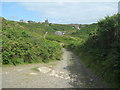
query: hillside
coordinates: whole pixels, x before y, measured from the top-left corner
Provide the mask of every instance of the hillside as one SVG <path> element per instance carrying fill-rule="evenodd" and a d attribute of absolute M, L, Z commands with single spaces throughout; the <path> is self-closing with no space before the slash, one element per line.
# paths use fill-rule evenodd
<path fill-rule="evenodd" d="M 3 45 L 2 52 L 2 59 L 3 57 L 2 63 L 5 64 L 12 64 L 14 65 L 26 63 L 34 63 L 47 62 L 55 60 L 60 60 L 62 55 L 62 46 L 69 49 L 74 52 L 79 56 L 83 62 L 85 62 L 86 66 L 90 68 L 100 77 L 105 81 L 110 84 L 110 87 L 119 87 L 119 80 L 118 80 L 120 72 L 119 68 L 120 60 L 119 62 L 120 54 L 120 29 L 117 27 L 120 27 L 119 20 L 120 22 L 119 14 L 117 14 L 110 17 L 109 16 L 105 17 L 106 18 L 97 22 L 99 23 L 95 23 L 88 25 L 82 25 L 80 29 L 80 30 L 73 28 L 73 26 L 69 25 L 54 24 L 38 23 L 26 23 L 11 21 L 7 20 L 3 18 L 2 23 L 2 41 Z M 65 35 L 56 35 L 55 32 L 57 31 L 61 31 L 65 33 Z M 45 38 L 44 37 L 44 36 L 46 32 L 48 32 Z"/>
<path fill-rule="evenodd" d="M 5 64 L 12 64 L 16 65 L 16 64 L 41 62 L 47 62 L 51 60 L 60 60 L 62 52 L 61 53 L 61 48 L 60 43 L 59 43 L 55 41 L 63 40 L 64 37 L 62 36 L 54 35 L 55 31 L 65 31 L 72 30 L 71 26 L 70 26 L 55 24 L 54 25 L 48 24 L 42 23 L 44 24 L 34 23 L 26 23 L 11 21 L 7 20 L 3 18 L 2 23 L 3 44 L 2 53 L 3 60 L 2 63 Z M 44 39 L 45 32 L 49 32 L 48 33 L 46 37 L 48 39 Z M 52 38 L 57 40 L 53 40 L 51 41 Z"/>

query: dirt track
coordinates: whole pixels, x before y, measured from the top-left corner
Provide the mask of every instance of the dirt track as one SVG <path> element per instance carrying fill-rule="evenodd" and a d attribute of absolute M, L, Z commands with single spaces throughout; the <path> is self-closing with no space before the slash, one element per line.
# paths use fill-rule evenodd
<path fill-rule="evenodd" d="M 2 71 L 3 69 L 2 76 L 2 87 L 5 88 L 89 88 L 95 88 L 100 87 L 98 88 L 106 87 L 104 83 L 103 83 L 87 68 L 85 66 L 80 60 L 80 58 L 79 58 L 70 51 L 63 49 L 63 56 L 61 61 L 56 62 L 52 62 L 48 64 L 30 64 L 26 65 L 10 66 L 3 66 Z M 37 67 L 45 67 L 51 70 L 45 73 L 38 71 L 32 70 L 32 68 L 36 68 Z"/>

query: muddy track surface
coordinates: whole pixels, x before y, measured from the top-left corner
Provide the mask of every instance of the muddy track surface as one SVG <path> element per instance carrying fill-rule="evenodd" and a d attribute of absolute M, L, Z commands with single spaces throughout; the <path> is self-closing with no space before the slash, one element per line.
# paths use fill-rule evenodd
<path fill-rule="evenodd" d="M 53 62 L 52 62 L 48 64 L 30 64 L 26 65 L 10 66 L 3 66 L 2 69 L 2 74 L 1 73 L 0 75 L 2 75 L 2 86 L 4 88 L 104 88 L 107 86 L 102 82 L 100 81 L 98 77 L 93 74 L 92 71 L 85 67 L 84 63 L 81 62 L 79 57 L 78 57 L 72 53 L 72 52 L 65 49 L 63 49 L 63 56 L 61 61 Z M 37 67 L 40 69 L 33 70 L 33 68 L 37 68 Z"/>

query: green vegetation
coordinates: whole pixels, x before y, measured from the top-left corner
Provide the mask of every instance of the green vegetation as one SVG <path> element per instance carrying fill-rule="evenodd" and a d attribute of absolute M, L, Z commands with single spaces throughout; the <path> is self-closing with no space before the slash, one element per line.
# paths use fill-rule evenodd
<path fill-rule="evenodd" d="M 60 60 L 62 53 L 62 48 L 58 42 L 45 39 L 43 37 L 46 31 L 49 31 L 46 28 L 46 24 L 42 24 L 28 23 L 23 23 L 11 21 L 9 21 L 3 18 L 2 24 L 3 28 L 2 27 L 3 33 L 2 31 L 3 37 L 3 41 L 2 56 L 3 58 L 2 63 L 5 64 L 12 64 L 16 65 L 17 64 L 28 63 L 43 62 L 47 62 L 51 60 Z M 56 31 L 49 30 L 50 33 L 48 35 L 51 33 L 52 34 Z"/>
<path fill-rule="evenodd" d="M 67 33 L 72 32 L 70 31 L 74 31 L 77 29 L 73 29 L 72 26 L 56 24 L 46 23 L 26 23 L 11 21 L 7 20 L 3 18 L 2 19 L 2 29 L 3 39 L 2 44 L 3 42 L 2 55 L 3 58 L 2 63 L 5 64 L 12 64 L 17 65 L 15 64 L 31 63 L 42 62 L 46 62 L 55 60 L 59 60 L 61 59 L 62 51 L 62 45 L 61 47 L 60 43 L 66 43 L 71 41 L 72 40 L 73 42 L 73 38 L 69 37 L 68 37 Z M 55 35 L 56 30 L 57 31 L 61 31 L 66 33 L 66 36 L 61 36 Z M 44 36 L 47 31 L 48 33 L 44 39 Z"/>
<path fill-rule="evenodd" d="M 104 80 L 109 83 L 111 87 L 119 87 L 119 77 L 120 71 L 119 66 L 120 60 L 119 62 L 120 54 L 120 28 L 119 30 L 120 25 L 118 21 L 120 21 L 119 14 L 109 17 L 108 15 L 105 19 L 101 20 L 97 23 L 95 23 L 88 25 L 81 25 L 82 27 L 78 30 L 71 27 L 73 26 L 67 25 L 54 24 L 38 23 L 23 23 L 19 22 L 9 21 L 3 18 L 2 24 L 3 28 L 3 33 L 2 31 L 3 36 L 3 40 L 2 57 L 3 58 L 2 63 L 5 64 L 14 64 L 14 65 L 26 63 L 46 62 L 55 60 L 59 60 L 61 59 L 62 51 L 62 46 L 59 44 L 61 43 L 65 45 L 63 46 L 72 50 L 78 54 L 86 64 L 88 67 L 92 68 L 94 72 L 95 72 Z M 65 35 L 55 35 L 55 31 L 61 31 L 65 32 Z M 43 37 L 46 32 L 48 32 L 48 33 L 44 39 Z"/>
<path fill-rule="evenodd" d="M 40 71 L 37 69 L 40 67 L 35 67 L 33 68 L 32 69 L 32 70 L 36 71 Z"/>
<path fill-rule="evenodd" d="M 86 62 L 87 66 L 91 68 L 103 79 L 109 83 L 111 87 L 119 87 L 119 80 L 118 80 L 120 72 L 119 66 L 120 62 L 119 60 L 120 58 L 120 29 L 117 27 L 120 27 L 120 24 L 117 22 L 120 21 L 119 14 L 109 17 L 108 15 L 105 19 L 99 21 L 98 23 L 89 25 L 85 27 L 81 28 L 81 30 L 76 32 L 77 33 L 72 33 L 72 36 L 78 37 L 84 40 L 83 41 L 83 42 L 80 41 L 76 43 L 72 43 L 67 46 L 79 54 L 84 62 Z"/>

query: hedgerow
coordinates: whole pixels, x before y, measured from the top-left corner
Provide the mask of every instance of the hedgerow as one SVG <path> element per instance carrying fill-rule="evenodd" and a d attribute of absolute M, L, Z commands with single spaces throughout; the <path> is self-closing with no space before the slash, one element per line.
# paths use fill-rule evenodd
<path fill-rule="evenodd" d="M 108 15 L 105 19 L 99 21 L 98 23 L 89 25 L 84 27 L 79 31 L 76 32 L 71 35 L 77 37 L 82 38 L 83 42 L 79 44 L 77 43 L 73 43 L 69 45 L 69 48 L 74 49 L 75 49 L 80 56 L 83 57 L 83 61 L 87 63 L 87 65 L 95 71 L 101 77 L 107 82 L 109 83 L 111 87 L 119 87 L 119 77 L 120 71 L 119 67 L 120 61 L 119 62 L 120 54 L 120 31 L 119 26 L 120 28 L 119 20 L 120 22 L 119 14 L 109 17 Z"/>

